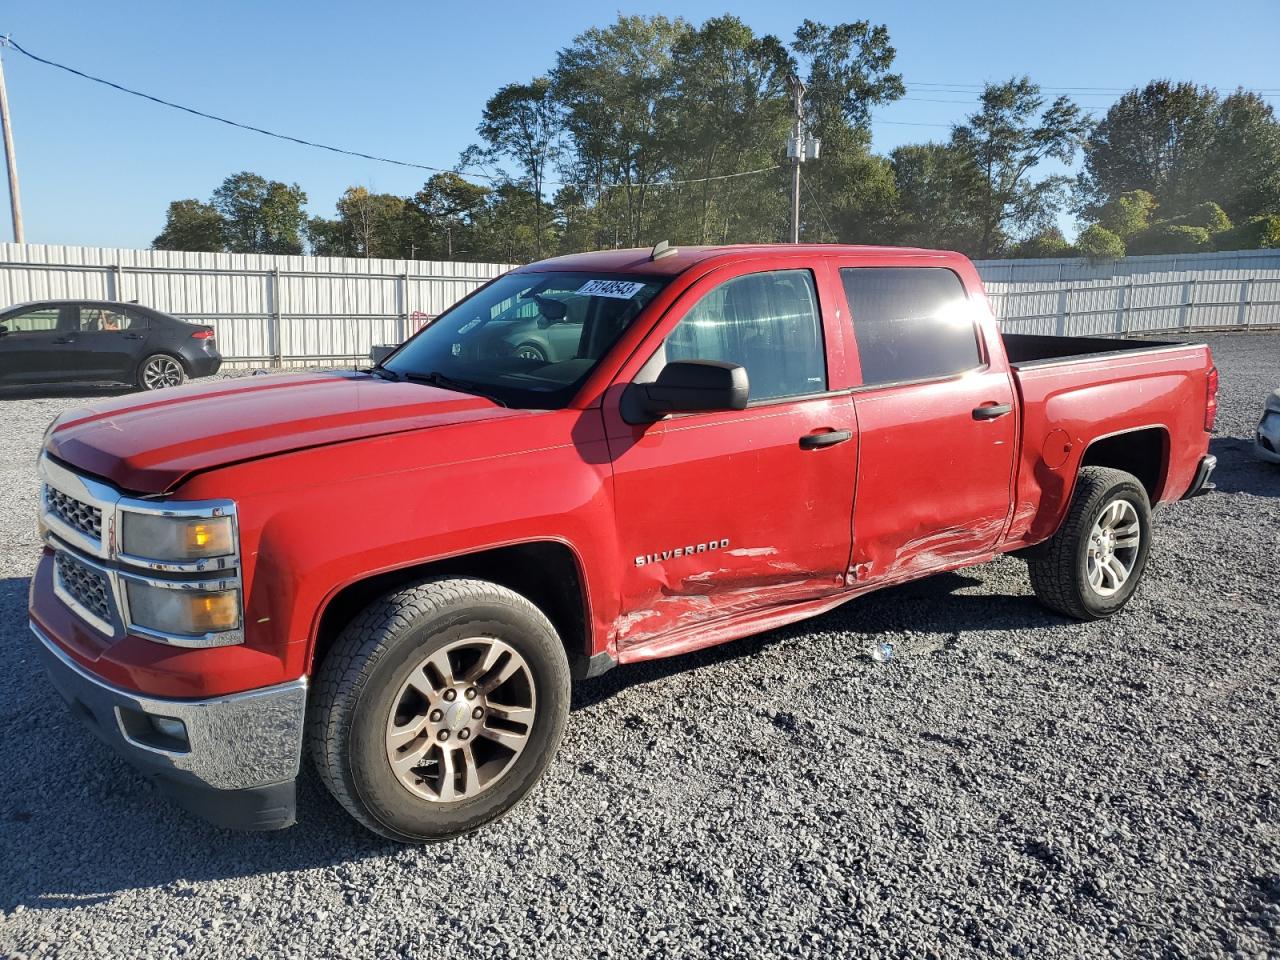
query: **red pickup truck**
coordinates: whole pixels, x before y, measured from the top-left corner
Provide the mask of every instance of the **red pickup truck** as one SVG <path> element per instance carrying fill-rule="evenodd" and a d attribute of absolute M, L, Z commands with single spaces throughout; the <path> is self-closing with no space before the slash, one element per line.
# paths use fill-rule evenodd
<path fill-rule="evenodd" d="M 677 249 L 664 246 L 554 258 L 509 272 L 469 295 L 372 369 L 236 379 L 105 401 L 64 415 L 50 427 L 40 459 L 43 553 L 30 588 L 30 624 L 55 687 L 92 728 L 190 808 L 221 825 L 275 829 L 295 820 L 295 781 L 306 753 L 337 800 L 372 832 L 409 842 L 468 832 L 511 808 L 549 766 L 567 717 L 571 684 L 622 663 L 682 653 L 814 616 L 871 590 L 1016 552 L 1027 560 L 1033 591 L 1048 608 L 1082 620 L 1115 614 L 1135 591 L 1151 549 L 1151 505 L 1208 491 L 1218 375 L 1205 345 L 1000 334 L 974 266 L 958 254 L 910 249 L 800 245 Z M 553 353 L 523 348 L 522 337 L 557 327 Z"/>

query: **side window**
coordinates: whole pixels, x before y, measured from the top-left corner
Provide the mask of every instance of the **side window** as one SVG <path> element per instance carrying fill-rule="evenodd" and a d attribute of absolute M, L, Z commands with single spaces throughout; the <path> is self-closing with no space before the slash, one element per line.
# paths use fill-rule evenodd
<path fill-rule="evenodd" d="M 751 401 L 806 395 L 827 390 L 825 351 L 821 321 L 813 275 L 809 270 L 784 270 L 747 275 L 730 279 L 703 296 L 665 340 L 665 360 L 716 360 L 740 364 L 747 370 Z"/>
<path fill-rule="evenodd" d="M 146 323 L 144 319 L 119 310 L 95 307 L 82 307 L 78 309 L 79 322 L 78 329 L 82 332 L 119 332 L 146 329 Z"/>
<path fill-rule="evenodd" d="M 57 329 L 59 320 L 60 308 L 55 306 L 36 309 L 28 311 L 0 320 L 0 326 L 4 326 L 9 333 L 44 332 L 51 332 Z"/>
<path fill-rule="evenodd" d="M 974 322 L 962 282 L 953 271 L 943 268 L 923 267 L 891 268 L 841 268 L 842 281 L 849 304 L 861 364 L 863 383 L 869 385 L 946 377 L 979 367 L 982 363 Z"/>

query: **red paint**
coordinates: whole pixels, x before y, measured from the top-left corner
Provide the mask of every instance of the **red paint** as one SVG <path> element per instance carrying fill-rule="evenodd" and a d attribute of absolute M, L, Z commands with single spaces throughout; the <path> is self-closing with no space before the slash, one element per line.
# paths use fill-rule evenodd
<path fill-rule="evenodd" d="M 114 684 L 160 696 L 205 697 L 277 683 L 309 673 L 320 615 L 337 591 L 368 576 L 522 542 L 551 541 L 570 549 L 586 591 L 587 653 L 607 651 L 624 662 L 677 653 L 798 620 L 880 586 L 984 560 L 1051 536 L 1064 514 L 1082 456 L 1097 438 L 1154 425 L 1167 436 L 1158 499 L 1175 499 L 1186 490 L 1207 447 L 1211 361 L 1203 345 L 1011 370 L 975 270 L 960 255 L 889 248 L 798 246 L 686 249 L 654 263 L 637 250 L 573 256 L 526 267 L 668 276 L 671 281 L 624 334 L 567 409 L 553 411 L 511 410 L 463 393 L 345 373 L 246 378 L 100 402 L 60 423 L 47 442 L 54 456 L 137 494 L 167 494 L 177 499 L 233 498 L 238 506 L 246 597 L 244 645 L 209 650 L 177 650 L 131 636 L 110 644 L 65 609 L 52 593 L 48 556 L 32 582 L 31 616 L 82 664 Z M 824 319 L 829 391 L 818 396 L 753 405 L 742 411 L 678 416 L 640 427 L 624 423 L 617 406 L 625 385 L 703 292 L 740 273 L 796 267 L 812 269 Z M 947 266 L 960 276 L 979 310 L 985 369 L 949 380 L 863 389 L 839 266 Z M 851 430 L 850 442 L 812 450 L 798 447 L 801 435 Z M 973 407 L 1012 402 L 1014 413 L 994 420 L 973 420 Z"/>

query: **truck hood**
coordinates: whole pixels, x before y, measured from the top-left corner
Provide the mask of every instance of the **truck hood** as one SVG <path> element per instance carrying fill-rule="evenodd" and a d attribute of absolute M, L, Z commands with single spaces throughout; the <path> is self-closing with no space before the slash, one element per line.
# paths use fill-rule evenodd
<path fill-rule="evenodd" d="M 52 455 L 74 467 L 105 479 L 125 490 L 144 494 L 168 492 L 192 474 L 224 465 L 312 447 L 461 422 L 528 415 L 528 411 L 506 409 L 486 399 L 422 384 L 389 381 L 356 372 L 325 373 L 246 377 L 109 400 L 63 414 L 51 429 L 44 446 Z"/>

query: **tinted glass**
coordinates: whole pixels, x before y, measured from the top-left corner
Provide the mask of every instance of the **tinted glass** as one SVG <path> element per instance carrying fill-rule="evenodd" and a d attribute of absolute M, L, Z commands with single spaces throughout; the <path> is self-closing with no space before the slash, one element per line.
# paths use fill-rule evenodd
<path fill-rule="evenodd" d="M 827 384 L 821 321 L 812 274 L 806 270 L 785 270 L 748 275 L 729 280 L 706 294 L 681 321 L 666 339 L 666 360 L 716 360 L 737 363 L 747 369 L 750 399 L 754 401 L 824 392 Z"/>
<path fill-rule="evenodd" d="M 570 272 L 506 274 L 437 318 L 383 366 L 406 377 L 438 373 L 516 406 L 557 407 L 565 405 L 616 340 L 664 285 L 665 279 Z"/>
<path fill-rule="evenodd" d="M 59 307 L 47 307 L 24 312 L 0 321 L 0 325 L 4 326 L 10 333 L 29 332 L 49 332 L 57 329 L 60 311 Z"/>
<path fill-rule="evenodd" d="M 848 268 L 840 271 L 850 307 L 864 385 L 947 377 L 981 366 L 976 330 L 963 285 L 957 275 L 946 268 Z"/>
<path fill-rule="evenodd" d="M 83 332 L 121 332 L 146 328 L 146 320 L 123 311 L 96 307 L 82 307 L 78 309 L 79 329 Z"/>

